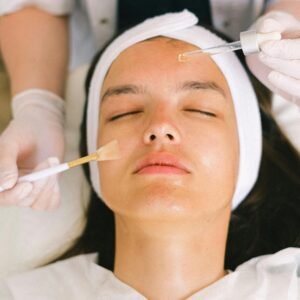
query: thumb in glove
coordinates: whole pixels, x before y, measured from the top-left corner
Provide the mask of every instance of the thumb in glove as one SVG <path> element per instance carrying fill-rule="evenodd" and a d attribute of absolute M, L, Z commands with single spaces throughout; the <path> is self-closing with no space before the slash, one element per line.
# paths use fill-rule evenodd
<path fill-rule="evenodd" d="M 249 67 L 256 77 L 272 91 L 293 102 L 300 106 L 300 26 L 300 22 L 290 14 L 277 11 L 279 12 L 272 12 L 261 18 L 256 23 L 257 31 L 264 33 L 277 31 L 282 33 L 283 39 L 278 41 L 268 41 L 261 44 L 261 52 L 257 55 L 253 55 L 246 58 Z M 294 38 L 298 36 L 299 38 Z"/>

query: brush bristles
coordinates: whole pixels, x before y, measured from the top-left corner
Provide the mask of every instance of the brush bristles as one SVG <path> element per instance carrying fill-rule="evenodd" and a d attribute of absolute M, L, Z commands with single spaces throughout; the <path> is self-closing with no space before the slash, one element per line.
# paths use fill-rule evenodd
<path fill-rule="evenodd" d="M 98 161 L 111 160 L 115 160 L 120 158 L 120 152 L 119 145 L 117 141 L 118 140 L 114 140 L 112 141 L 100 148 L 96 151 L 97 155 L 97 159 Z"/>
<path fill-rule="evenodd" d="M 88 162 L 98 160 L 96 161 L 115 160 L 120 158 L 120 154 L 119 145 L 117 141 L 118 140 L 113 140 L 113 141 L 103 146 L 96 151 L 96 152 L 84 157 L 71 161 L 67 163 L 70 169 L 71 168 L 72 168 Z"/>

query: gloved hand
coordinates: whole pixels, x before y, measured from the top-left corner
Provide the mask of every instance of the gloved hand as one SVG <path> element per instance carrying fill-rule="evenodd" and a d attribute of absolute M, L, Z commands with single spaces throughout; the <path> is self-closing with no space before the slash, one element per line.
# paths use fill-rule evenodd
<path fill-rule="evenodd" d="M 259 54 L 251 55 L 246 58 L 247 63 L 250 69 L 257 78 L 265 85 L 275 93 L 276 93 L 300 106 L 300 21 L 298 20 L 290 14 L 278 11 L 273 11 L 258 19 L 255 25 L 256 31 L 264 33 L 278 31 L 282 33 L 282 39 L 278 41 L 268 41 L 261 44 L 261 51 Z"/>
<path fill-rule="evenodd" d="M 31 183 L 25 182 L 21 183 L 17 183 L 18 177 L 32 171 L 49 167 L 58 164 L 63 157 L 64 149 L 64 132 L 63 128 L 64 116 L 64 101 L 56 95 L 50 92 L 36 89 L 31 89 L 16 95 L 12 101 L 12 106 L 13 118 L 7 127 L 0 136 L 0 187 L 5 190 L 0 193 L 0 205 L 12 205 L 29 206 L 36 209 L 49 209 L 58 206 L 60 200 L 57 176 L 53 176 Z M 46 159 L 50 157 L 55 157 L 57 158 Z"/>

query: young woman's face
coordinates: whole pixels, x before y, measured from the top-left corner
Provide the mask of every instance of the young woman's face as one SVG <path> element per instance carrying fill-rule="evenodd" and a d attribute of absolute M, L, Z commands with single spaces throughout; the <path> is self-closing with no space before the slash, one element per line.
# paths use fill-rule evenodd
<path fill-rule="evenodd" d="M 119 142 L 122 158 L 118 160 L 99 163 L 100 181 L 101 190 L 105 202 L 116 214 L 139 218 L 156 218 L 160 219 L 194 217 L 214 214 L 230 207 L 236 183 L 239 158 L 239 145 L 233 104 L 227 83 L 221 72 L 209 56 L 204 55 L 184 63 L 177 60 L 178 53 L 196 48 L 188 44 L 164 38 L 158 38 L 134 45 L 123 52 L 112 65 L 106 77 L 101 93 L 101 106 L 99 126 L 98 147 L 116 138 Z"/>

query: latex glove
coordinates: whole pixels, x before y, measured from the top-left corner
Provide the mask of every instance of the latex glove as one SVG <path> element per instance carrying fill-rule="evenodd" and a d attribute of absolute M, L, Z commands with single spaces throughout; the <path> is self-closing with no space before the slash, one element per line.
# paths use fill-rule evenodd
<path fill-rule="evenodd" d="M 64 132 L 63 128 L 64 116 L 64 101 L 56 95 L 50 92 L 42 90 L 32 89 L 16 95 L 12 100 L 12 106 L 13 118 L 7 127 L 0 136 L 0 187 L 6 191 L 0 192 L 0 205 L 13 205 L 28 206 L 38 209 L 45 209 L 57 207 L 60 201 L 57 176 L 53 176 L 31 183 L 17 183 L 18 177 L 34 170 L 45 168 L 56 164 L 62 159 L 64 151 Z M 50 157 L 57 157 L 54 159 L 46 160 Z"/>
<path fill-rule="evenodd" d="M 300 106 L 300 21 L 298 20 L 290 14 L 278 11 L 274 11 L 267 14 L 259 19 L 254 26 L 258 32 L 264 33 L 278 31 L 282 33 L 282 39 L 278 41 L 268 41 L 261 44 L 261 52 L 258 54 L 248 56 L 246 60 L 250 69 L 257 78 L 265 85 L 275 93 L 279 94 L 284 98 L 293 102 Z"/>

